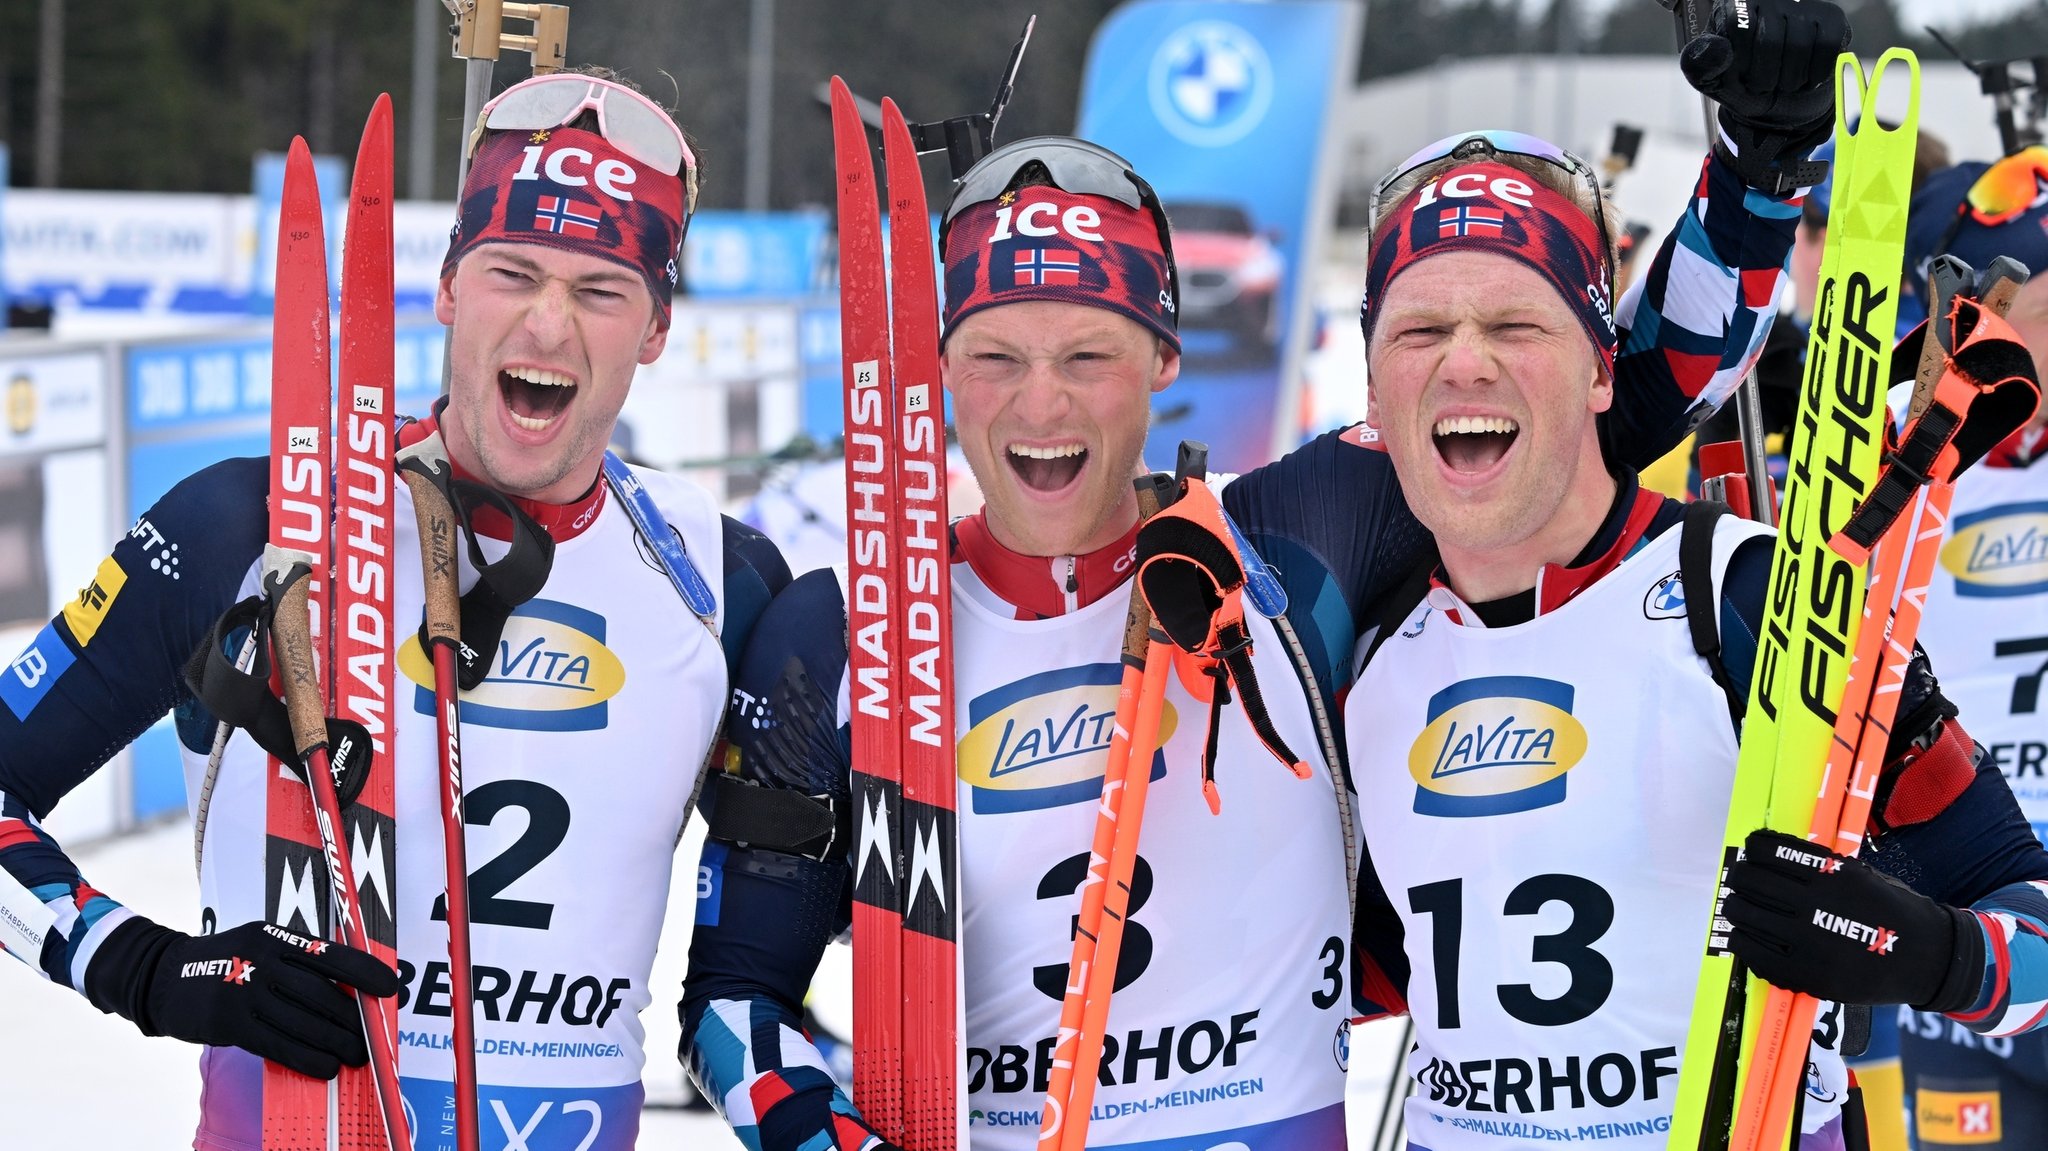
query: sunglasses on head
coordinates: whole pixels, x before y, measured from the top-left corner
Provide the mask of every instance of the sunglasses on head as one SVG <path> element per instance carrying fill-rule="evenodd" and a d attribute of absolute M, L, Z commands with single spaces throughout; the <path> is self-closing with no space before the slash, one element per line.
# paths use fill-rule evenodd
<path fill-rule="evenodd" d="M 1505 155 L 1525 157 L 1545 162 L 1568 174 L 1588 191 L 1593 205 L 1593 218 L 1599 231 L 1610 284 L 1613 280 L 1610 234 L 1604 216 L 1604 199 L 1596 170 L 1583 159 L 1539 137 L 1509 130 L 1478 130 L 1445 137 L 1413 153 L 1377 184 L 1369 206 L 1369 219 L 1377 220 L 1395 190 L 1403 194 L 1410 190 L 1402 186 L 1417 170 L 1445 159 L 1476 160 Z"/>
<path fill-rule="evenodd" d="M 686 190 L 685 213 L 693 211 L 697 188 L 694 157 L 679 127 L 661 108 L 639 92 L 613 81 L 577 73 L 559 72 L 517 83 L 487 103 L 479 117 L 478 134 L 472 138 L 472 152 L 483 131 L 529 131 L 555 129 L 569 124 L 587 111 L 594 112 L 600 135 L 625 155 L 663 174 L 683 176 Z"/>

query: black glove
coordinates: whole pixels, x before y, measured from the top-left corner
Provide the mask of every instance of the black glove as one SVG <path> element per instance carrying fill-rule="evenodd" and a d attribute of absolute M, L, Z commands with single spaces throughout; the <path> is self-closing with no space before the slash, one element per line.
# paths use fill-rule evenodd
<path fill-rule="evenodd" d="M 1983 936 L 1973 916 L 1933 901 L 1862 862 L 1779 832 L 1759 830 L 1748 836 L 1742 858 L 1728 869 L 1725 916 L 1733 926 L 1729 946 L 1751 971 L 1776 986 L 1845 1004 L 1903 1004 L 1944 1013 L 1969 1007 L 1981 987 L 1984 961 Z"/>
<path fill-rule="evenodd" d="M 1728 160 L 1748 184 L 1777 196 L 1822 181 L 1827 165 L 1800 159 L 1831 136 L 1834 123 L 1834 63 L 1850 43 L 1850 28 L 1842 9 L 1828 0 L 1747 0 L 1746 5 L 1717 4 L 1705 32 L 1684 46 L 1680 67 L 1694 88 L 1720 104 L 1719 123 L 1738 151 Z M 1747 27 L 1738 26 L 1737 10 L 1747 10 Z"/>
<path fill-rule="evenodd" d="M 311 1077 L 331 1080 L 343 1065 L 362 1066 L 369 1058 L 358 1003 L 341 985 L 379 996 L 395 995 L 400 986 L 396 974 L 372 956 L 340 944 L 311 940 L 267 923 L 249 923 L 222 933 L 193 937 L 137 917 L 112 931 L 88 968 L 85 991 L 95 1005 L 133 1021 L 145 1035 L 167 1035 L 197 1043 L 239 1047 Z"/>

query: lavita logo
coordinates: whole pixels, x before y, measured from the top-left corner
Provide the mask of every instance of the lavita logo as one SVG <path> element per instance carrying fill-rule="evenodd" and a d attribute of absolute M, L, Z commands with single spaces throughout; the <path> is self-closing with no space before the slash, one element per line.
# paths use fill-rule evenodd
<path fill-rule="evenodd" d="M 1035 674 L 975 697 L 968 705 L 969 730 L 958 742 L 956 755 L 960 779 L 970 787 L 972 809 L 979 814 L 1035 810 L 1096 801 L 1101 794 L 1122 671 L 1117 663 L 1099 663 Z M 1160 741 L 1162 748 L 1177 727 L 1177 712 L 1168 702 L 1160 720 Z M 1155 751 L 1151 771 L 1153 781 L 1165 776 L 1164 753 Z"/>
<path fill-rule="evenodd" d="M 2048 591 L 2048 501 L 2000 505 L 1957 517 L 1938 558 L 1942 566 L 1955 580 L 1955 594 L 1969 598 L 2026 596 Z"/>
<path fill-rule="evenodd" d="M 605 644 L 606 620 L 590 610 L 552 600 L 536 599 L 523 604 L 510 615 L 496 650 L 484 654 L 488 662 L 484 681 L 462 695 L 462 723 L 532 731 L 576 731 L 602 729 L 608 722 L 607 701 L 622 689 L 627 675 L 620 659 Z M 414 709 L 419 715 L 435 715 L 432 666 L 415 633 L 401 646 L 399 668 L 415 684 Z"/>
<path fill-rule="evenodd" d="M 1411 747 L 1408 767 L 1417 784 L 1413 809 L 1418 814 L 1442 817 L 1482 817 L 1520 812 L 1557 804 L 1566 797 L 1566 774 L 1586 755 L 1587 733 L 1573 713 L 1574 688 L 1558 681 L 1528 676 L 1495 676 L 1460 681 L 1432 695 L 1427 707 L 1427 725 Z"/>

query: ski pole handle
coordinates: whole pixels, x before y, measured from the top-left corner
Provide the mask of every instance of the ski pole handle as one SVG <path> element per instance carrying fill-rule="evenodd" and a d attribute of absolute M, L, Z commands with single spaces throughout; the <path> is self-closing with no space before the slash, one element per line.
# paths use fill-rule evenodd
<path fill-rule="evenodd" d="M 273 649 L 283 687 L 283 695 L 297 753 L 302 760 L 327 742 L 326 720 L 311 632 L 308 599 L 309 574 L 296 564 L 274 580 L 267 576 L 273 605 L 272 635 Z"/>

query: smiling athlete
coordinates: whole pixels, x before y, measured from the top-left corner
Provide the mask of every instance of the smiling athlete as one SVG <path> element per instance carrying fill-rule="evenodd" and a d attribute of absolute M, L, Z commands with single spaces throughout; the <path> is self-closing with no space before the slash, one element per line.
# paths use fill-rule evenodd
<path fill-rule="evenodd" d="M 1768 529 L 1640 489 L 1634 471 L 1602 450 L 1600 416 L 1619 400 L 1615 333 L 1593 291 L 1612 275 L 1598 194 L 1552 156 L 1519 154 L 1475 136 L 1398 169 L 1378 190 L 1366 294 L 1370 413 L 1416 516 L 1434 532 L 1442 561 L 1421 600 L 1372 645 L 1344 713 L 1373 871 L 1361 880 L 1360 935 L 1385 970 L 1402 972 L 1418 1040 L 1406 1060 L 1418 1088 L 1405 1105 L 1411 1151 L 1485 1151 L 1574 1139 L 1634 1151 L 1665 1147 L 1701 952 L 1698 913 L 1711 897 L 1763 608 L 1772 547 Z M 1982 1036 L 2038 1026 L 2048 978 L 2048 864 L 1993 762 L 1978 753 L 1920 656 L 1907 673 L 1862 860 L 1844 860 L 1800 839 L 1758 831 L 1727 876 L 1734 953 L 1771 983 L 1843 1004 L 1910 1003 Z M 1843 1009 L 1829 1005 L 1813 1034 L 1797 1146 L 1806 1151 L 1863 1146 L 1840 1053 Z M 1439 228 L 1441 193 L 1455 186 L 1500 227 L 1478 235 Z"/>
<path fill-rule="evenodd" d="M 1084 141 L 1048 136 L 999 148 L 961 179 L 944 214 L 945 330 L 941 367 L 960 444 L 987 498 L 984 510 L 953 525 L 954 685 L 958 731 L 960 886 L 969 1131 L 975 1151 L 1018 1151 L 1036 1144 L 1120 679 L 1119 647 L 1139 516 L 1134 491 L 1153 395 L 1171 386 L 1181 367 L 1171 233 L 1150 187 L 1118 157 Z M 1209 706 L 1172 681 L 1165 697 L 1170 726 L 1153 773 L 1089 1141 L 1102 1148 L 1238 1145 L 1254 1151 L 1333 1151 L 1344 1146 L 1345 1018 L 1402 1009 L 1398 935 L 1377 937 L 1389 964 L 1355 965 L 1346 868 L 1355 866 L 1334 701 L 1349 681 L 1353 642 L 1420 562 L 1428 543 L 1369 427 L 1333 432 L 1222 489 L 1222 503 L 1287 586 L 1288 610 L 1278 618 L 1248 617 L 1253 661 L 1278 733 L 1312 768 L 1305 783 L 1272 766 L 1241 706 L 1220 712 L 1221 815 L 1211 815 L 1200 786 Z M 732 729 L 742 783 L 718 782 L 716 801 L 746 803 L 756 783 L 813 798 L 842 830 L 793 843 L 710 831 L 684 1006 L 685 1055 L 700 1084 L 749 1144 L 770 1151 L 868 1151 L 877 1144 L 801 1030 L 801 1001 L 824 947 L 849 921 L 851 827 L 844 595 L 833 573 L 799 577 L 765 614 L 739 671 Z M 1798 210 L 1772 156 L 1794 166 L 1805 154 L 1756 137 L 1750 163 L 1714 154 L 1678 228 L 1618 308 L 1596 293 L 1626 338 L 1612 365 L 1623 394 L 1605 429 L 1621 458 L 1645 463 L 1683 436 L 1689 416 L 1724 400 L 1762 344 Z M 1779 21 L 1729 41 L 1738 66 L 1770 52 L 1771 66 L 1734 67 L 1719 92 L 1752 105 L 1819 92 L 1836 44 L 1781 39 Z M 1077 255 L 1073 281 L 1017 273 L 1050 240 L 1017 234 L 1025 218 Z M 1790 0 L 1756 0 L 1775 19 Z"/>
<path fill-rule="evenodd" d="M 484 1146 L 591 1151 L 633 1146 L 643 1097 L 641 1022 L 675 843 L 721 723 L 733 657 L 755 617 L 789 576 L 771 544 L 718 513 L 710 495 L 680 480 L 608 462 L 604 447 L 637 368 L 660 356 L 668 335 L 677 255 L 696 190 L 694 159 L 669 114 L 614 80 L 565 72 L 518 83 L 485 107 L 435 308 L 451 329 L 452 389 L 434 418 L 405 428 L 402 443 L 438 434 L 459 476 L 502 497 L 475 517 L 461 584 L 475 585 L 474 558 L 500 559 L 515 518 L 553 538 L 553 566 L 533 599 L 496 611 L 503 637 L 485 651 L 491 677 L 462 695 L 463 736 Z M 416 1134 L 452 1107 L 447 926 L 436 919 L 443 879 L 433 681 L 413 637 L 397 655 L 414 684 L 392 702 L 396 875 L 357 862 L 365 910 L 397 920 L 398 975 L 339 945 L 309 956 L 302 937 L 320 935 L 327 884 L 307 853 L 266 835 L 266 754 L 237 731 L 211 778 L 206 768 L 216 724 L 185 688 L 179 671 L 229 605 L 255 593 L 265 536 L 265 460 L 223 461 L 183 481 L 148 511 L 99 569 L 105 599 L 71 605 L 33 643 L 62 668 L 29 689 L 9 678 L 0 701 L 0 912 L 55 918 L 41 952 L 17 957 L 149 1033 L 206 1044 L 199 1148 L 242 1149 L 262 1145 L 262 1058 L 322 1078 L 367 1059 L 355 1006 L 336 984 L 399 997 L 400 1073 Z M 149 921 L 92 888 L 38 824 L 64 796 L 165 711 L 175 711 L 195 815 L 203 815 L 202 908 L 183 931 Z M 410 637 L 422 610 L 419 546 L 407 488 L 398 486 L 392 575 L 399 635 Z M 675 537 L 718 596 L 703 619 L 680 599 L 632 513 L 637 492 L 651 499 L 650 530 Z M 178 547 L 177 582 L 152 571 L 150 548 Z"/>

